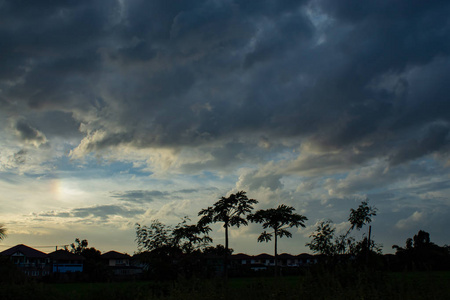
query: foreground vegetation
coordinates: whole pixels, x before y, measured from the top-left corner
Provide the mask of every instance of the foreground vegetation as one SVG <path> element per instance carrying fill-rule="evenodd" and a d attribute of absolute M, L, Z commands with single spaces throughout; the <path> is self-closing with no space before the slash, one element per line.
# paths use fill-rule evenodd
<path fill-rule="evenodd" d="M 300 276 L 282 277 L 230 278 L 226 284 L 220 279 L 195 279 L 159 282 L 155 281 L 92 283 L 72 283 L 60 284 L 30 283 L 0 285 L 2 299 L 87 299 L 215 299 L 363 299 L 447 299 L 450 294 L 450 272 L 406 272 L 402 273 L 390 272 L 375 272 L 355 271 L 351 269 L 342 269 L 333 271 L 313 270 Z"/>

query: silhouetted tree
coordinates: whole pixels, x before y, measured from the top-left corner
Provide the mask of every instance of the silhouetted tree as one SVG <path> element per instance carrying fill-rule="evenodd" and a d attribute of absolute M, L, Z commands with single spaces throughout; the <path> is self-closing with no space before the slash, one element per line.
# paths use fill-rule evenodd
<path fill-rule="evenodd" d="M 370 206 L 367 200 L 361 202 L 357 209 L 351 209 L 348 220 L 350 223 L 350 227 L 345 233 L 335 237 L 335 227 L 331 225 L 333 221 L 320 222 L 315 232 L 310 235 L 312 239 L 311 243 L 306 244 L 310 249 L 316 253 L 324 254 L 330 256 L 341 254 L 349 254 L 358 255 L 363 252 L 376 250 L 375 251 L 380 253 L 380 247 L 368 238 L 365 238 L 361 241 L 356 241 L 354 237 L 350 236 L 351 232 L 355 229 L 360 230 L 363 226 L 371 223 L 372 219 L 376 214 L 377 208 Z M 365 245 L 360 244 L 365 242 Z"/>
<path fill-rule="evenodd" d="M 189 277 L 196 273 L 202 268 L 200 263 L 201 249 L 207 246 L 212 240 L 207 234 L 211 231 L 210 227 L 204 224 L 188 224 L 189 218 L 185 217 L 174 227 L 166 225 L 156 220 L 152 221 L 151 226 L 142 226 L 136 223 L 136 242 L 138 243 L 139 259 L 150 266 L 148 275 L 150 278 L 173 279 L 177 276 L 184 276 Z"/>
<path fill-rule="evenodd" d="M 361 202 L 361 203 L 355 211 L 355 209 L 351 209 L 350 211 L 350 215 L 348 221 L 350 222 L 351 226 L 351 230 L 355 229 L 360 230 L 364 225 L 369 224 L 371 223 L 373 215 L 374 216 L 376 216 L 377 208 L 375 207 L 369 206 L 368 201 L 369 200 L 366 200 Z"/>
<path fill-rule="evenodd" d="M 414 235 L 413 242 L 413 246 L 414 248 L 418 248 L 425 247 L 431 244 L 430 240 L 430 236 L 429 233 L 422 230 L 419 230 L 418 234 Z"/>
<path fill-rule="evenodd" d="M 142 226 L 136 222 L 136 241 L 138 245 L 138 251 L 140 252 L 143 250 L 150 251 L 166 246 L 171 245 L 171 228 L 157 220 L 153 220 L 149 226 Z"/>
<path fill-rule="evenodd" d="M 172 232 L 172 244 L 182 249 L 184 253 L 189 253 L 199 248 L 205 247 L 213 241 L 207 234 L 212 230 L 209 226 L 201 224 L 194 224 L 190 225 L 186 222 L 191 220 L 189 218 L 185 217 L 182 222 L 175 226 Z"/>
<path fill-rule="evenodd" d="M 350 249 L 347 251 L 354 254 L 359 253 L 354 250 L 356 249 L 363 249 L 360 247 L 356 247 L 354 238 L 348 238 L 349 233 L 356 228 L 359 231 L 363 226 L 372 223 L 372 217 L 376 216 L 377 209 L 369 205 L 367 200 L 361 202 L 357 209 L 350 209 L 350 215 L 348 221 L 350 222 L 351 226 L 345 235 L 340 239 L 340 243 L 338 249 L 341 253 L 345 253 L 346 249 Z M 370 245 L 372 244 L 370 241 L 370 234 L 367 240 L 367 249 L 370 250 Z"/>
<path fill-rule="evenodd" d="M 4 237 L 5 239 L 7 235 L 6 234 L 6 229 L 3 224 L 0 224 L 0 241 L 4 239 Z"/>
<path fill-rule="evenodd" d="M 201 218 L 198 223 L 201 227 L 211 223 L 223 222 L 225 231 L 225 252 L 224 261 L 225 275 L 227 277 L 229 240 L 228 233 L 229 227 L 234 226 L 239 227 L 242 225 L 248 225 L 245 215 L 249 214 L 253 210 L 253 205 L 258 203 L 258 201 L 254 199 L 248 199 L 245 191 L 242 191 L 232 194 L 228 197 L 221 197 L 221 199 L 208 208 L 201 210 L 198 214 Z"/>
<path fill-rule="evenodd" d="M 224 245 L 219 244 L 214 247 L 215 246 L 209 246 L 204 248 L 202 252 L 207 255 L 211 255 L 222 256 L 222 257 L 226 254 L 226 250 Z M 234 251 L 234 249 L 230 248 L 228 250 L 228 255 L 231 255 Z"/>
<path fill-rule="evenodd" d="M 396 255 L 401 266 L 408 269 L 413 270 L 417 269 L 421 270 L 438 269 L 446 269 L 450 268 L 450 254 L 447 246 L 441 247 L 430 241 L 430 233 L 421 230 L 412 238 L 407 238 L 405 245 L 405 249 L 397 245 L 393 245 L 392 248 L 396 250 Z"/>
<path fill-rule="evenodd" d="M 334 237 L 335 227 L 331 225 L 332 221 L 328 220 L 329 221 L 323 221 L 319 223 L 317 227 L 315 232 L 310 235 L 310 238 L 312 238 L 312 242 L 305 244 L 315 253 L 322 254 L 328 256 L 333 256 L 336 252 L 336 246 L 334 243 Z"/>
<path fill-rule="evenodd" d="M 75 243 L 70 244 L 71 249 L 70 252 L 77 254 L 82 254 L 83 250 L 87 248 L 88 244 L 88 242 L 86 239 L 82 240 L 81 240 L 78 238 L 76 238 L 75 241 Z"/>
<path fill-rule="evenodd" d="M 100 251 L 93 247 L 87 248 L 87 247 L 82 250 L 80 254 L 85 258 L 84 264 L 83 273 L 87 274 L 88 279 L 91 281 L 104 281 L 109 279 L 111 274 L 109 269 L 107 265 L 103 262 Z"/>
<path fill-rule="evenodd" d="M 277 253 L 278 237 L 282 238 L 284 236 L 291 238 L 292 234 L 286 228 L 299 227 L 305 227 L 304 223 L 307 219 L 305 216 L 294 213 L 295 208 L 282 204 L 275 208 L 267 209 L 263 210 L 259 210 L 255 213 L 248 216 L 248 220 L 257 223 L 262 223 L 263 229 L 271 228 L 273 232 L 264 231 L 258 238 L 258 242 L 267 242 L 272 240 L 274 236 L 275 269 L 275 275 L 278 275 L 278 255 Z"/>
<path fill-rule="evenodd" d="M 157 248 L 155 248 L 150 251 L 140 252 L 140 260 L 148 265 L 147 275 L 150 279 L 163 280 L 173 280 L 177 278 L 177 276 L 181 275 L 181 262 L 183 253 L 181 249 L 177 247 L 168 244 Z"/>
<path fill-rule="evenodd" d="M 187 224 L 189 217 L 184 217 L 182 221 L 173 228 L 173 227 L 166 225 L 157 220 L 152 221 L 151 226 L 142 226 L 136 222 L 136 241 L 138 244 L 138 251 L 141 252 L 142 250 L 151 251 L 163 247 L 167 247 L 167 246 L 180 248 L 183 252 L 188 253 L 200 247 L 203 247 L 209 244 L 213 240 L 207 235 L 211 230 L 209 226 L 201 224 L 193 224 L 191 225 Z"/>

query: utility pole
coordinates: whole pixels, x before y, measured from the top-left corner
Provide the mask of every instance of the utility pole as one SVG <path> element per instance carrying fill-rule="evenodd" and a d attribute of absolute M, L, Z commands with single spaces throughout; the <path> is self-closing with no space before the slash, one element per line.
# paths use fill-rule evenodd
<path fill-rule="evenodd" d="M 371 251 L 371 225 L 369 225 L 369 230 L 367 243 L 366 260 L 366 266 L 368 263 L 369 259 L 369 255 Z"/>

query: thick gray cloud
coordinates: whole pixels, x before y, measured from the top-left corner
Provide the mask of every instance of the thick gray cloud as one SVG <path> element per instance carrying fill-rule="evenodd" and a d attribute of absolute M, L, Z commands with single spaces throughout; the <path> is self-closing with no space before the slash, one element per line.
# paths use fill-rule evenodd
<path fill-rule="evenodd" d="M 18 135 L 22 140 L 26 142 L 31 143 L 37 146 L 40 146 L 47 143 L 47 140 L 44 134 L 43 134 L 38 130 L 32 127 L 28 124 L 23 121 L 19 121 L 16 123 L 15 130 L 16 130 Z"/>
<path fill-rule="evenodd" d="M 21 138 L 43 144 L 44 137 L 69 135 L 80 139 L 85 135 L 83 154 L 124 145 L 139 149 L 150 148 L 193 149 L 208 156 L 206 160 L 185 163 L 181 170 L 188 172 L 207 170 L 231 170 L 238 165 L 269 162 L 277 152 L 308 142 L 321 151 L 323 159 L 318 156 L 291 168 L 295 170 L 313 170 L 327 161 L 337 165 L 361 165 L 377 158 L 384 159 L 394 166 L 432 154 L 448 153 L 449 102 L 450 26 L 448 19 L 450 5 L 445 1 L 429 3 L 421 1 L 380 1 L 369 3 L 354 1 L 196 1 L 98 1 L 48 1 L 30 2 L 2 1 L 0 37 L 4 58 L 0 63 L 0 105 L 10 112 L 19 113 L 25 118 L 15 124 Z M 261 136 L 270 148 L 261 147 Z M 101 131 L 95 139 L 89 137 Z"/>

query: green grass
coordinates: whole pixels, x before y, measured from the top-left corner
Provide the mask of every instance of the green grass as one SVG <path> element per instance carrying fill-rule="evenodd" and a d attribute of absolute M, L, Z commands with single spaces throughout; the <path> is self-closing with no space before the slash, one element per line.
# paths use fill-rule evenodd
<path fill-rule="evenodd" d="M 71 283 L 57 284 L 29 283 L 20 285 L 0 284 L 1 298 L 6 300 L 13 299 L 59 299 L 70 300 L 81 299 L 86 300 L 95 299 L 124 300 L 131 299 L 135 300 L 160 299 L 168 300 L 173 299 L 243 299 L 247 300 L 282 299 L 413 299 L 450 299 L 450 272 L 423 272 L 393 273 L 357 272 L 350 270 L 339 270 L 332 272 L 322 272 L 310 273 L 303 276 L 243 278 L 231 278 L 226 285 L 221 279 L 198 279 L 180 280 L 173 282 L 138 281 L 133 282 L 99 283 Z"/>

